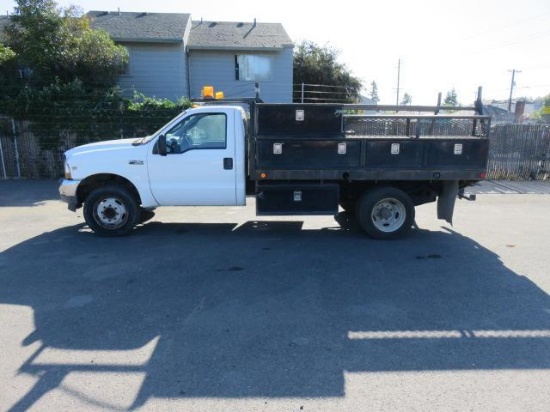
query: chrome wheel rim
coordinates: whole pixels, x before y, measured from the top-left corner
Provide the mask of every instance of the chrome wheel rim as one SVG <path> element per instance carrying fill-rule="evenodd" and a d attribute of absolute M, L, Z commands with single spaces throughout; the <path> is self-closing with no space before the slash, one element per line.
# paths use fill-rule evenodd
<path fill-rule="evenodd" d="M 396 199 L 392 198 L 386 198 L 377 202 L 372 211 L 371 218 L 373 224 L 380 232 L 390 233 L 400 229 L 406 220 L 406 210 L 404 205 Z"/>
<path fill-rule="evenodd" d="M 96 203 L 95 212 L 96 221 L 102 226 L 111 229 L 115 229 L 123 226 L 128 219 L 128 212 L 126 207 L 120 199 L 113 197 L 109 197 L 100 200 Z"/>

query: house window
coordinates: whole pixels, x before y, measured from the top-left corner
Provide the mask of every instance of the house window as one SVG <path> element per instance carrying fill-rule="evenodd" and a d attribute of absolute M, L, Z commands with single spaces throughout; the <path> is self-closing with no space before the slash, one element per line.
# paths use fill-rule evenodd
<path fill-rule="evenodd" d="M 273 74 L 273 59 L 271 56 L 251 55 L 235 55 L 235 66 L 236 80 L 247 81 L 267 81 L 272 80 Z"/>

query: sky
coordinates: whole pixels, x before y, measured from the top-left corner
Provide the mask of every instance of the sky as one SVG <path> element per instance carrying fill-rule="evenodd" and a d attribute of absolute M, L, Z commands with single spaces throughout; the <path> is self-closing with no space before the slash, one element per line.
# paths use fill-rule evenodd
<path fill-rule="evenodd" d="M 381 104 L 395 104 L 397 100 L 397 83 L 399 71 L 399 91 L 400 101 L 405 92 L 411 95 L 413 104 L 436 105 L 438 93 L 445 95 L 454 87 L 460 103 L 468 106 L 475 100 L 478 86 L 482 86 L 484 99 L 508 100 L 510 93 L 512 78 L 512 70 L 516 70 L 513 96 L 535 98 L 550 94 L 550 0 L 466 0 L 452 1 L 416 0 L 324 2 L 318 1 L 277 0 L 273 1 L 251 0 L 147 0 L 56 0 L 60 8 L 73 4 L 79 6 L 86 12 L 91 10 L 140 12 L 190 13 L 194 20 L 245 22 L 281 23 L 295 44 L 307 40 L 338 51 L 338 61 L 363 82 L 365 95 L 369 94 L 371 82 L 376 81 Z M 12 12 L 17 2 L 10 0 L 3 0 L 4 13 Z"/>

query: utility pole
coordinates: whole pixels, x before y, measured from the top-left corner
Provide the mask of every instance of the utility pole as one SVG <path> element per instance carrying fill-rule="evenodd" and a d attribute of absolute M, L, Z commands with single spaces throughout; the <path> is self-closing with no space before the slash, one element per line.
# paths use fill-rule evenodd
<path fill-rule="evenodd" d="M 397 75 L 397 92 L 396 105 L 399 106 L 399 102 L 400 86 L 400 73 L 401 63 L 401 59 L 398 60 Z"/>
<path fill-rule="evenodd" d="M 515 85 L 515 74 L 517 73 L 521 73 L 521 71 L 514 69 L 513 70 L 509 70 L 507 71 L 512 72 L 512 78 L 511 82 L 509 99 L 508 104 L 508 111 L 511 112 L 512 97 L 513 93 L 513 89 Z"/>

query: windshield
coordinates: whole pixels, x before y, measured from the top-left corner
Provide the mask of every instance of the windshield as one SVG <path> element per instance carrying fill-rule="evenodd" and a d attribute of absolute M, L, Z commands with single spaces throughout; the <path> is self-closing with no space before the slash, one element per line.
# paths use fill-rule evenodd
<path fill-rule="evenodd" d="M 141 138 L 137 140 L 132 144 L 136 145 L 143 145 L 148 143 L 163 130 L 166 126 L 166 124 L 164 124 L 164 125 L 152 134 L 148 136 Z M 176 117 L 184 116 L 187 111 L 188 110 L 184 111 Z M 175 119 L 173 119 L 169 121 L 171 122 Z"/>

